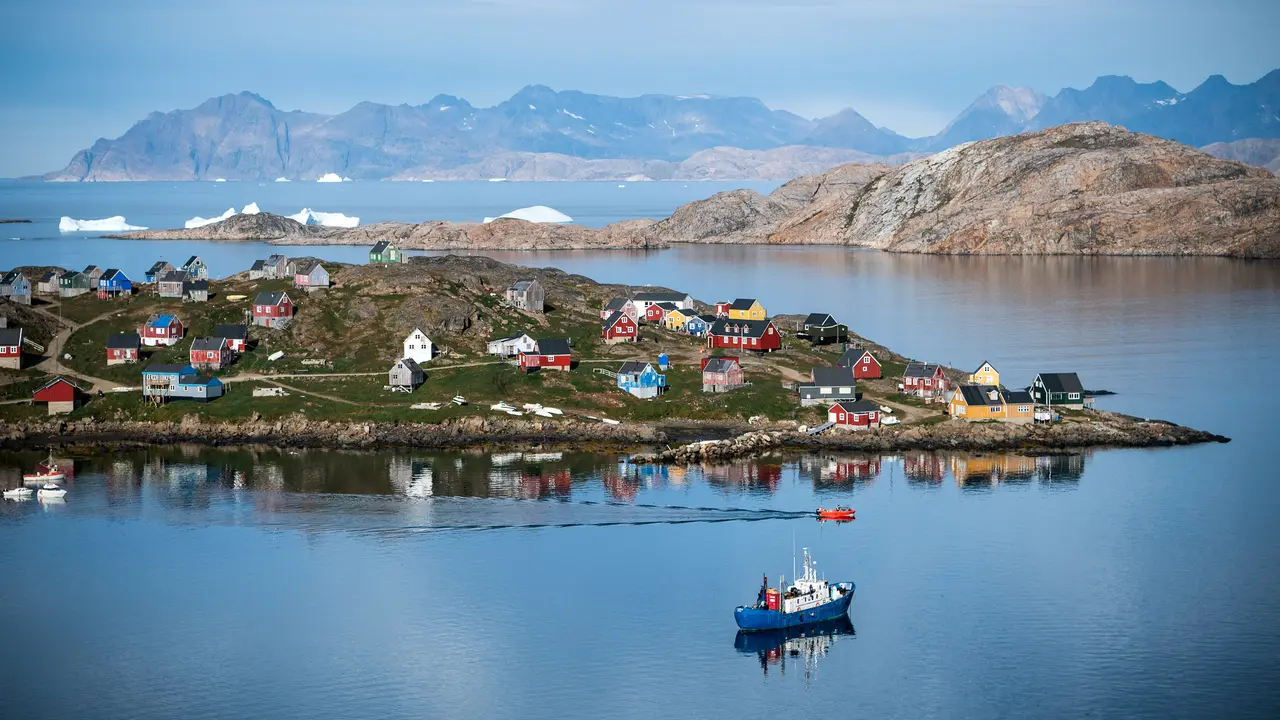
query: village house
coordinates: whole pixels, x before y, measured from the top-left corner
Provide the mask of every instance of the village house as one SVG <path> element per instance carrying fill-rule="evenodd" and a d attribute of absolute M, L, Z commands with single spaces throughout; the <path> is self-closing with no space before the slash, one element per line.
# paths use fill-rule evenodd
<path fill-rule="evenodd" d="M 912 362 L 906 366 L 901 387 L 904 394 L 916 396 L 927 400 L 942 399 L 950 386 L 950 382 L 943 372 L 942 366 L 931 363 Z"/>
<path fill-rule="evenodd" d="M 983 362 L 973 373 L 968 376 L 968 383 L 974 385 L 1001 386 L 1001 381 L 999 373 L 990 362 Z"/>
<path fill-rule="evenodd" d="M 608 301 L 601 311 L 601 319 L 603 320 L 607 318 L 612 314 L 616 312 L 627 315 L 634 322 L 639 322 L 639 316 L 635 306 L 627 298 L 615 297 Z"/>
<path fill-rule="evenodd" d="M 0 328 L 0 368 L 18 370 L 22 369 L 22 360 L 24 341 L 24 328 Z"/>
<path fill-rule="evenodd" d="M 223 393 L 223 385 L 218 379 L 200 375 L 189 365 L 152 363 L 142 371 L 142 393 L 144 398 L 160 403 L 172 400 L 187 399 L 204 402 L 220 397 Z"/>
<path fill-rule="evenodd" d="M 187 276 L 184 272 L 177 270 L 171 270 L 160 275 L 157 281 L 157 293 L 159 297 L 168 298 L 183 298 L 184 285 L 187 281 Z"/>
<path fill-rule="evenodd" d="M 209 276 L 206 263 L 199 256 L 191 256 L 183 265 L 181 269 L 191 280 L 207 280 Z"/>
<path fill-rule="evenodd" d="M 183 283 L 183 293 L 182 298 L 184 302 L 208 302 L 209 298 L 209 282 L 206 280 L 189 280 Z"/>
<path fill-rule="evenodd" d="M 765 309 L 757 300 L 748 298 L 737 298 L 727 307 L 727 317 L 731 320 L 764 320 L 767 316 Z"/>
<path fill-rule="evenodd" d="M 717 301 L 714 306 L 714 317 L 719 318 L 728 318 L 729 314 L 729 310 L 732 304 L 730 301 Z"/>
<path fill-rule="evenodd" d="M 131 280 L 121 271 L 117 269 L 107 269 L 97 280 L 98 295 L 100 300 L 117 297 L 127 297 L 132 294 L 133 288 Z"/>
<path fill-rule="evenodd" d="M 631 301 L 636 308 L 638 315 L 642 315 L 650 306 L 661 303 L 669 303 L 683 310 L 693 310 L 694 302 L 690 295 L 677 292 L 640 292 L 634 294 Z"/>
<path fill-rule="evenodd" d="M 677 332 L 684 332 L 686 324 L 691 317 L 697 317 L 693 310 L 688 310 L 673 306 L 666 314 L 663 319 L 663 325 L 669 330 Z"/>
<path fill-rule="evenodd" d="M 248 276 L 250 280 L 258 280 L 266 278 L 266 260 L 258 259 L 252 264 L 248 272 Z"/>
<path fill-rule="evenodd" d="M 848 340 L 848 330 L 847 326 L 840 324 L 830 314 L 822 313 L 811 313 L 801 323 L 800 332 L 806 336 L 813 345 L 823 344 L 842 343 Z"/>
<path fill-rule="evenodd" d="M 882 377 L 882 368 L 877 359 L 868 351 L 861 348 L 851 348 L 846 350 L 836 364 L 840 366 L 853 368 L 855 379 L 877 379 Z"/>
<path fill-rule="evenodd" d="M 47 414 L 51 415 L 71 413 L 83 402 L 84 392 L 80 387 L 63 377 L 59 376 L 44 385 L 33 393 L 33 402 L 47 404 Z"/>
<path fill-rule="evenodd" d="M 110 366 L 122 364 L 130 364 L 138 362 L 139 358 L 141 339 L 139 333 L 135 332 L 113 333 L 108 335 L 105 348 L 106 356 L 106 364 Z"/>
<path fill-rule="evenodd" d="M 412 392 L 424 382 L 425 376 L 421 366 L 411 358 L 401 358 L 395 362 L 388 372 L 388 384 L 393 392 Z"/>
<path fill-rule="evenodd" d="M 727 348 L 737 350 L 749 350 L 761 352 L 769 352 L 781 348 L 781 336 L 771 321 L 742 321 L 719 319 L 707 331 L 706 341 L 709 348 Z"/>
<path fill-rule="evenodd" d="M 54 294 L 58 292 L 59 287 L 59 283 L 62 273 L 57 270 L 51 270 L 45 272 L 39 279 L 37 285 L 37 292 L 44 294 Z"/>
<path fill-rule="evenodd" d="M 735 357 L 723 356 L 704 357 L 701 364 L 702 374 L 702 392 L 720 393 L 745 386 L 744 374 L 739 359 Z"/>
<path fill-rule="evenodd" d="M 1001 389 L 1005 402 L 1006 407 L 1005 422 L 1028 423 L 1034 421 L 1034 400 L 1029 390 L 1013 390 Z"/>
<path fill-rule="evenodd" d="M 74 297 L 88 292 L 96 286 L 85 273 L 73 272 L 64 273 L 59 279 L 59 287 L 58 292 L 60 297 L 65 298 Z"/>
<path fill-rule="evenodd" d="M 627 342 L 636 342 L 638 338 L 638 326 L 630 317 L 621 312 L 614 312 L 602 321 L 602 334 L 605 344 L 610 345 Z"/>
<path fill-rule="evenodd" d="M 642 399 L 651 399 L 657 397 L 665 388 L 665 376 L 657 372 L 651 363 L 628 361 L 623 364 L 616 375 L 617 387 L 622 390 Z"/>
<path fill-rule="evenodd" d="M 144 276 L 145 283 L 155 283 L 166 274 L 177 270 L 171 264 L 165 261 L 158 261 L 151 266 L 146 272 Z"/>
<path fill-rule="evenodd" d="M 811 369 L 810 382 L 798 386 L 801 407 L 821 404 L 829 404 L 834 400 L 857 400 L 856 380 L 852 368 L 841 366 L 834 367 L 815 367 Z"/>
<path fill-rule="evenodd" d="M 252 313 L 253 324 L 270 328 L 278 328 L 287 325 L 294 315 L 294 304 L 287 294 L 282 291 L 269 292 L 264 290 L 255 297 Z"/>
<path fill-rule="evenodd" d="M 996 421 L 1022 424 L 1033 422 L 1033 402 L 1028 391 L 1008 391 L 994 385 L 962 385 L 949 395 L 947 412 L 951 417 L 969 421 Z"/>
<path fill-rule="evenodd" d="M 527 372 L 542 369 L 569 371 L 572 364 L 570 347 L 568 339 L 544 339 L 536 340 L 535 348 L 529 352 L 522 351 L 518 356 L 519 367 Z"/>
<path fill-rule="evenodd" d="M 717 319 L 714 315 L 706 314 L 704 315 L 696 315 L 689 317 L 685 322 L 684 327 L 684 331 L 690 335 L 697 337 L 704 337 Z"/>
<path fill-rule="evenodd" d="M 189 354 L 189 363 L 198 370 L 216 371 L 229 365 L 235 360 L 235 353 L 231 349 L 226 339 L 218 337 L 203 337 L 193 340 Z"/>
<path fill-rule="evenodd" d="M 398 247 L 389 241 L 379 241 L 369 250 L 369 264 L 398 264 L 404 261 L 402 253 Z"/>
<path fill-rule="evenodd" d="M 288 277 L 290 274 L 288 266 L 289 262 L 286 256 L 279 254 L 272 254 L 267 257 L 264 264 L 265 279 L 275 279 Z"/>
<path fill-rule="evenodd" d="M 247 350 L 248 336 L 249 329 L 247 325 L 243 324 L 219 324 L 215 326 L 213 336 L 222 338 L 227 340 L 229 348 L 238 353 L 242 353 Z"/>
<path fill-rule="evenodd" d="M 544 312 L 544 291 L 540 282 L 536 279 L 520 280 L 514 283 L 506 289 L 504 297 L 506 301 L 515 307 L 528 312 L 540 314 Z"/>
<path fill-rule="evenodd" d="M 1082 409 L 1093 404 L 1092 398 L 1086 398 L 1086 393 L 1076 373 L 1039 373 L 1029 389 L 1035 404 L 1072 409 Z"/>
<path fill-rule="evenodd" d="M 403 350 L 401 357 L 413 360 L 417 363 L 421 364 L 429 362 L 434 357 L 434 349 L 432 341 L 419 328 L 415 328 L 403 341 Z"/>
<path fill-rule="evenodd" d="M 295 287 L 311 292 L 316 290 L 327 289 L 330 285 L 330 278 L 328 273 L 318 261 L 308 261 L 295 267 L 294 282 Z"/>
<path fill-rule="evenodd" d="M 673 312 L 678 312 L 681 310 L 678 306 L 670 302 L 664 301 L 651 305 L 648 311 L 649 316 L 653 316 L 653 309 L 660 311 L 660 316 L 652 322 L 665 325 L 666 317 Z"/>
<path fill-rule="evenodd" d="M 522 352 L 532 352 L 536 347 L 536 341 L 525 333 L 517 333 L 506 337 L 492 340 L 487 343 L 487 353 L 501 357 L 510 357 L 517 356 Z"/>
<path fill-rule="evenodd" d="M 880 409 L 873 403 L 866 400 L 855 401 L 843 400 L 830 406 L 827 416 L 828 422 L 833 423 L 835 428 L 859 430 L 867 429 L 880 423 Z"/>
<path fill-rule="evenodd" d="M 18 304 L 31 306 L 32 300 L 32 287 L 30 281 L 21 273 L 15 270 L 4 274 L 0 279 L 0 296 Z"/>
<path fill-rule="evenodd" d="M 184 334 L 184 328 L 179 318 L 175 315 L 166 313 L 167 314 L 152 314 L 144 325 L 140 327 L 138 331 L 142 344 L 148 346 L 171 346 L 177 344 L 182 338 Z"/>
<path fill-rule="evenodd" d="M 90 264 L 82 272 L 89 280 L 92 287 L 97 289 L 98 285 L 98 281 L 105 272 L 100 267 Z"/>

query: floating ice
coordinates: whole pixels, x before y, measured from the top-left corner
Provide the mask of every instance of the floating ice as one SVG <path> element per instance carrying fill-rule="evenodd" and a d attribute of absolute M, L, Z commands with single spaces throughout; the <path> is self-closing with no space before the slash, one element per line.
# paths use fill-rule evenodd
<path fill-rule="evenodd" d="M 342 182 L 352 182 L 351 178 L 344 176 L 340 178 Z"/>
<path fill-rule="evenodd" d="M 225 178 L 217 178 L 213 181 L 216 182 L 220 183 L 224 182 L 227 182 Z"/>
<path fill-rule="evenodd" d="M 146 230 L 146 227 L 128 225 L 123 216 L 113 216 L 108 218 L 92 220 L 77 220 L 66 216 L 62 216 L 59 223 L 59 232 L 118 232 L 140 230 Z"/>
<path fill-rule="evenodd" d="M 241 213 L 247 215 L 255 215 L 261 212 L 256 202 L 254 202 L 247 205 L 242 209 Z"/>
<path fill-rule="evenodd" d="M 429 183 L 434 182 L 434 179 L 424 179 L 420 182 Z"/>
<path fill-rule="evenodd" d="M 491 178 L 487 181 L 492 182 L 506 182 L 508 178 Z"/>
<path fill-rule="evenodd" d="M 483 222 L 488 223 L 496 219 L 506 218 L 522 220 L 535 223 L 572 223 L 572 218 L 550 207 L 538 205 L 518 209 L 502 215 L 497 218 L 486 217 Z"/>
<path fill-rule="evenodd" d="M 229 208 L 219 216 L 211 218 L 205 218 L 198 216 L 192 218 L 186 221 L 184 225 L 185 229 L 192 229 L 201 227 L 225 220 L 236 214 L 235 208 Z"/>
<path fill-rule="evenodd" d="M 331 183 L 342 182 L 342 177 L 333 172 L 327 173 L 318 179 L 317 182 L 327 183 Z"/>
<path fill-rule="evenodd" d="M 274 182 L 280 183 L 281 182 L 289 182 L 291 181 L 287 178 L 282 176 L 283 177 L 280 177 L 276 178 Z"/>
<path fill-rule="evenodd" d="M 309 208 L 305 208 L 297 214 L 286 216 L 298 222 L 307 225 L 319 225 L 333 227 L 353 228 L 359 225 L 359 217 L 348 217 L 341 213 L 329 213 L 313 211 Z"/>

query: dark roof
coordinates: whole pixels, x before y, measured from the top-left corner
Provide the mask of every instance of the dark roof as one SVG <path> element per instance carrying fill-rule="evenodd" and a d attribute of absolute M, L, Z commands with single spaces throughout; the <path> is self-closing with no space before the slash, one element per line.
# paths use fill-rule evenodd
<path fill-rule="evenodd" d="M 284 291 L 261 291 L 255 298 L 254 305 L 267 305 L 271 306 L 280 304 L 286 295 Z"/>
<path fill-rule="evenodd" d="M 1032 404 L 1034 401 L 1029 391 L 1025 390 L 1007 390 L 1003 391 L 1007 404 Z"/>
<path fill-rule="evenodd" d="M 403 365 L 412 372 L 421 372 L 421 367 L 416 361 L 411 358 L 402 358 L 397 361 L 396 365 Z"/>
<path fill-rule="evenodd" d="M 21 278 L 25 279 L 25 277 L 17 270 L 6 272 L 0 280 L 0 284 L 13 284 L 17 279 Z"/>
<path fill-rule="evenodd" d="M 761 338 L 765 333 L 766 327 L 772 323 L 767 320 L 739 320 L 717 319 L 708 332 L 713 335 L 748 337 Z"/>
<path fill-rule="evenodd" d="M 265 269 L 266 261 L 259 259 L 254 262 L 251 266 L 250 270 L 256 270 L 260 271 Z"/>
<path fill-rule="evenodd" d="M 834 327 L 839 325 L 830 314 L 822 313 L 811 313 L 804 319 L 803 326 L 830 327 Z"/>
<path fill-rule="evenodd" d="M 190 280 L 183 283 L 184 290 L 200 290 L 207 291 L 209 286 L 208 280 Z"/>
<path fill-rule="evenodd" d="M 295 274 L 310 275 L 317 268 L 323 269 L 321 263 L 315 260 L 310 260 L 301 265 L 297 266 L 295 269 Z"/>
<path fill-rule="evenodd" d="M 727 372 L 735 366 L 739 365 L 737 359 L 728 357 L 711 357 L 702 371 L 706 372 L 719 373 Z"/>
<path fill-rule="evenodd" d="M 54 270 L 46 271 L 41 277 L 40 281 L 44 283 L 51 282 L 61 277 L 61 272 Z"/>
<path fill-rule="evenodd" d="M 184 263 L 182 267 L 185 268 L 190 266 L 198 261 L 202 262 L 198 256 L 193 255 Z"/>
<path fill-rule="evenodd" d="M 101 270 L 98 266 L 91 264 L 87 265 L 83 272 L 86 275 L 91 273 L 95 270 Z"/>
<path fill-rule="evenodd" d="M 113 333 L 108 336 L 106 343 L 106 348 L 111 349 L 135 349 L 139 347 L 140 343 L 140 338 L 137 332 L 126 332 L 124 333 Z"/>
<path fill-rule="evenodd" d="M 230 340 L 247 339 L 248 333 L 248 326 L 243 324 L 220 324 L 215 326 L 213 335 L 217 337 L 225 338 Z"/>
<path fill-rule="evenodd" d="M 0 345 L 9 346 L 21 346 L 23 337 L 23 328 L 6 328 L 0 330 Z"/>
<path fill-rule="evenodd" d="M 181 283 L 185 281 L 188 276 L 186 272 L 178 270 L 171 270 L 163 273 L 158 279 L 158 283 Z"/>
<path fill-rule="evenodd" d="M 738 298 L 733 301 L 730 306 L 730 310 L 749 310 L 756 302 L 756 300 L 752 298 Z"/>
<path fill-rule="evenodd" d="M 269 255 L 266 261 L 274 265 L 286 260 L 286 256 L 279 254 L 273 254 Z"/>
<path fill-rule="evenodd" d="M 854 401 L 842 400 L 833 404 L 840 406 L 846 413 L 866 413 L 878 411 L 878 407 L 872 402 L 868 400 L 862 400 Z"/>
<path fill-rule="evenodd" d="M 622 365 L 617 374 L 622 375 L 640 375 L 649 365 L 649 363 L 634 361 L 627 361 Z"/>
<path fill-rule="evenodd" d="M 928 363 L 912 362 L 907 365 L 904 371 L 904 377 L 910 377 L 927 378 L 935 376 L 941 366 L 934 363 Z"/>
<path fill-rule="evenodd" d="M 372 247 L 371 252 L 376 253 L 382 253 L 390 247 L 391 243 L 388 241 L 379 241 Z"/>
<path fill-rule="evenodd" d="M 707 323 L 713 323 L 720 318 L 713 314 L 703 314 L 696 317 Z"/>
<path fill-rule="evenodd" d="M 109 281 L 114 279 L 118 276 L 128 281 L 127 275 L 118 269 L 111 268 L 105 271 L 100 279 Z"/>
<path fill-rule="evenodd" d="M 206 385 L 221 384 L 221 381 L 211 376 L 200 374 L 195 374 L 180 380 L 183 385 Z"/>
<path fill-rule="evenodd" d="M 607 311 L 620 311 L 630 302 L 628 299 L 620 297 L 616 297 L 609 300 L 606 304 L 603 309 Z"/>
<path fill-rule="evenodd" d="M 855 386 L 855 380 L 852 368 L 845 366 L 812 368 L 813 384 L 823 387 L 842 386 Z"/>
<path fill-rule="evenodd" d="M 961 392 L 966 404 L 972 406 L 1000 405 L 1001 401 L 998 388 L 994 386 L 980 385 L 962 385 L 957 389 Z M 996 398 L 992 399 L 990 395 L 992 392 L 996 393 Z"/>
<path fill-rule="evenodd" d="M 543 355 L 566 355 L 570 354 L 569 340 L 562 338 L 549 338 L 547 339 L 539 339 L 536 341 L 538 354 Z"/>
<path fill-rule="evenodd" d="M 1039 377 L 1048 391 L 1054 393 L 1079 393 L 1083 394 L 1085 392 L 1079 379 L 1077 373 L 1039 373 Z"/>
<path fill-rule="evenodd" d="M 625 317 L 629 317 L 619 311 L 612 311 L 608 315 L 602 322 L 602 329 L 608 329 Z"/>
<path fill-rule="evenodd" d="M 653 303 L 657 306 L 669 312 L 681 309 L 675 304 L 676 303 L 665 301 Z"/>
<path fill-rule="evenodd" d="M 174 374 L 184 374 L 193 373 L 194 371 L 189 365 L 185 364 L 161 363 L 151 363 L 143 371 L 143 373 Z"/>
<path fill-rule="evenodd" d="M 841 365 L 850 366 L 858 364 L 862 357 L 870 351 L 859 348 L 848 348 L 842 355 L 836 365 Z"/>
<path fill-rule="evenodd" d="M 989 365 L 995 370 L 996 369 L 994 365 L 988 361 L 984 361 L 978 365 L 974 372 L 975 374 L 982 369 L 982 367 Z"/>
<path fill-rule="evenodd" d="M 643 292 L 634 294 L 634 300 L 653 303 L 668 302 L 676 303 L 684 301 L 689 295 L 677 292 Z"/>
<path fill-rule="evenodd" d="M 194 339 L 190 350 L 197 351 L 209 351 L 220 350 L 226 343 L 226 339 L 221 337 L 203 337 Z"/>
<path fill-rule="evenodd" d="M 519 280 L 512 284 L 509 289 L 510 289 L 522 292 L 527 291 L 538 280 L 534 279 L 532 280 Z"/>
<path fill-rule="evenodd" d="M 168 268 L 172 269 L 172 265 L 165 261 L 158 261 L 154 263 L 148 271 L 148 274 L 154 274 L 159 272 L 167 267 Z"/>

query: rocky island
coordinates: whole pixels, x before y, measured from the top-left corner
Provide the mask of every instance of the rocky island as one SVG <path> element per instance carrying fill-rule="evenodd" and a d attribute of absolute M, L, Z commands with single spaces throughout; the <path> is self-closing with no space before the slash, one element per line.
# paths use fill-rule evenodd
<path fill-rule="evenodd" d="M 489 223 L 381 223 L 355 228 L 309 227 L 275 215 L 237 216 L 201 228 L 123 233 L 112 237 L 148 239 L 261 240 L 281 244 L 367 244 L 390 239 L 406 249 L 454 250 L 651 249 L 678 243 L 825 244 L 914 253 L 1014 255 L 1197 255 L 1260 258 L 1280 258 L 1280 180 L 1264 169 L 1212 156 L 1185 145 L 1094 121 L 966 144 L 896 167 L 882 164 L 849 164 L 789 182 L 768 195 L 740 189 L 682 206 L 666 219 L 626 221 L 596 229 L 505 220 Z"/>
<path fill-rule="evenodd" d="M 653 462 L 709 461 L 777 449 L 901 450 L 918 449 L 1055 451 L 1081 447 L 1154 447 L 1226 440 L 1215 434 L 1094 409 L 1062 411 L 1058 422 L 1046 425 L 965 422 L 947 417 L 944 405 L 903 394 L 898 385 L 909 359 L 852 332 L 848 340 L 877 357 L 884 374 L 857 382 L 860 397 L 890 411 L 899 424 L 856 431 L 805 432 L 829 419 L 826 405 L 801 406 L 795 386 L 808 381 L 811 368 L 834 366 L 844 351 L 839 345 L 813 345 L 797 333 L 804 318 L 778 315 L 770 319 L 784 339 L 780 349 L 766 353 L 738 352 L 748 385 L 723 393 L 703 393 L 703 339 L 653 323 L 641 326 L 640 341 L 609 345 L 602 337 L 601 308 L 612 299 L 661 289 L 602 284 L 552 268 L 524 268 L 481 257 L 413 257 L 403 264 L 352 266 L 326 262 L 333 287 L 307 294 L 282 279 L 249 279 L 247 272 L 210 283 L 207 303 L 159 297 L 153 287 L 110 301 L 87 294 L 30 307 L 0 303 L 8 327 L 23 327 L 46 356 L 20 370 L 0 370 L 0 444 L 15 446 L 77 443 L 107 446 L 182 441 L 223 444 L 368 448 L 398 445 L 431 447 L 563 444 L 642 452 L 637 459 Z M 155 363 L 181 366 L 191 361 L 194 344 L 229 323 L 242 323 L 259 293 L 287 293 L 298 310 L 286 326 L 248 328 L 246 348 L 229 364 L 208 370 L 226 390 L 212 402 L 150 402 L 139 388 L 142 369 Z M 574 362 L 569 372 L 525 372 L 512 361 L 491 355 L 490 341 L 520 335 L 568 340 Z M 167 315 L 177 316 L 185 329 L 181 342 L 145 348 L 137 363 L 112 363 L 105 351 L 109 339 Z M 388 371 L 405 352 L 403 343 L 419 329 L 434 342 L 422 385 L 412 392 L 391 392 Z M 614 375 L 626 362 L 654 363 L 660 354 L 669 357 L 664 393 L 644 400 L 621 390 Z M 44 405 L 23 402 L 58 374 L 79 384 L 87 400 L 68 415 L 46 417 Z M 543 313 L 519 309 L 505 298 L 508 287 L 534 279 L 545 292 Z M 497 404 L 554 406 L 564 414 L 545 417 L 491 409 Z M 957 369 L 942 369 L 954 383 L 965 378 Z"/>

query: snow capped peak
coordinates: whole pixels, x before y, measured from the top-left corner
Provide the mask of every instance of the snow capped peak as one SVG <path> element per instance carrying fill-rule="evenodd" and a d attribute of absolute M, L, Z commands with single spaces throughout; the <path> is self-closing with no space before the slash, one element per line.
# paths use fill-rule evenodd
<path fill-rule="evenodd" d="M 998 85 L 989 89 L 982 98 L 982 102 L 991 106 L 998 108 L 1016 122 L 1024 123 L 1037 115 L 1048 98 L 1032 88 L 1021 86 Z"/>

